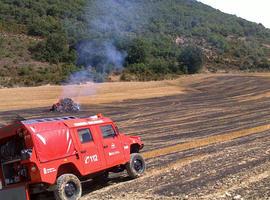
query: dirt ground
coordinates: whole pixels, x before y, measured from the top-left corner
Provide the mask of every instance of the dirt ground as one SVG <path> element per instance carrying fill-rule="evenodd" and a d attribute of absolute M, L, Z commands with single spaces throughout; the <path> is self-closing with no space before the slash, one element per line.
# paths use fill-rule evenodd
<path fill-rule="evenodd" d="M 94 185 L 91 181 L 84 183 L 84 193 L 83 200 L 102 199 L 226 199 L 270 199 L 270 87 L 270 78 L 267 74 L 263 75 L 204 75 L 163 82 L 153 82 L 153 91 L 158 91 L 159 95 L 151 94 L 151 87 L 144 93 L 147 98 L 140 99 L 141 95 L 131 94 L 139 90 L 143 91 L 146 86 L 142 86 L 137 90 L 130 89 L 129 96 L 124 98 L 124 89 L 106 89 L 111 96 L 114 90 L 119 97 L 112 97 L 112 101 L 107 100 L 96 105 L 83 103 L 82 112 L 78 116 L 83 116 L 101 113 L 114 119 L 122 131 L 130 135 L 140 135 L 145 143 L 143 154 L 146 158 L 148 169 L 144 176 L 135 180 L 130 180 L 125 173 L 117 175 L 111 174 L 109 183 L 105 185 Z M 48 107 L 39 107 L 28 109 L 26 104 L 26 109 L 21 109 L 10 111 L 1 111 L 0 122 L 3 124 L 19 115 L 25 118 L 54 116 L 56 114 L 48 112 Z M 169 93 L 166 87 L 173 88 Z M 132 95 L 136 96 L 134 100 Z"/>

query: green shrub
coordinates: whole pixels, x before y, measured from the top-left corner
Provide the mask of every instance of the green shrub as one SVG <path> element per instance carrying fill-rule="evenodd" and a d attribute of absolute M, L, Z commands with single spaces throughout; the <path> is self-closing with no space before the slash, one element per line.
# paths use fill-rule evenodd
<path fill-rule="evenodd" d="M 129 73 L 135 75 L 136 79 L 136 80 L 143 81 L 151 80 L 152 76 L 153 78 L 153 73 L 147 65 L 143 63 L 137 63 L 135 64 L 129 65 L 127 69 L 124 73 Z M 122 77 L 121 79 L 123 80 L 124 78 Z"/>
<path fill-rule="evenodd" d="M 38 36 L 47 36 L 52 33 L 57 33 L 62 31 L 62 28 L 60 22 L 56 19 L 50 16 L 46 16 L 42 17 L 39 17 L 34 19 L 32 23 L 28 25 L 28 33 L 29 35 Z"/>
<path fill-rule="evenodd" d="M 211 44 L 223 52 L 225 52 L 229 50 L 229 48 L 230 48 L 228 43 L 223 36 L 215 34 L 214 34 L 210 36 L 208 40 Z"/>
<path fill-rule="evenodd" d="M 155 59 L 153 60 L 149 63 L 149 67 L 151 71 L 155 74 L 165 75 L 169 73 L 170 73 L 169 63 L 166 60 L 162 59 Z"/>
<path fill-rule="evenodd" d="M 0 47 L 1 49 L 4 43 L 4 37 L 0 36 Z"/>
<path fill-rule="evenodd" d="M 269 60 L 265 58 L 266 59 L 262 59 L 261 61 L 257 66 L 257 67 L 265 70 L 269 70 L 270 68 L 270 61 Z"/>
<path fill-rule="evenodd" d="M 76 58 L 76 54 L 74 50 L 69 49 L 68 41 L 67 40 L 64 34 L 52 34 L 44 41 L 42 41 L 33 46 L 29 49 L 32 53 L 35 59 L 42 61 L 46 61 L 52 63 L 58 63 L 62 62 L 69 63 L 74 63 Z"/>
<path fill-rule="evenodd" d="M 202 69 L 203 63 L 203 54 L 201 49 L 197 47 L 193 46 L 187 46 L 189 47 L 185 47 L 179 57 L 179 63 L 180 63 L 185 67 L 186 67 L 188 73 L 191 74 L 197 73 Z"/>
<path fill-rule="evenodd" d="M 134 39 L 127 47 L 127 54 L 128 54 L 126 58 L 126 63 L 127 65 L 131 65 L 137 63 L 145 63 L 149 54 L 149 42 L 148 44 L 145 40 L 138 38 L 136 39 Z"/>

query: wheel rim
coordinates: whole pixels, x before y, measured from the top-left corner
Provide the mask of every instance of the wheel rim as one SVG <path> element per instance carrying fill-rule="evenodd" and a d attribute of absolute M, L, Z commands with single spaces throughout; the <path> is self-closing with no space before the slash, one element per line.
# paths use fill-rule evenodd
<path fill-rule="evenodd" d="M 144 167 L 143 162 L 139 159 L 137 159 L 135 160 L 133 166 L 134 164 L 134 170 L 135 168 L 136 172 L 141 173 L 144 171 Z"/>
<path fill-rule="evenodd" d="M 71 197 L 75 195 L 77 190 L 77 188 L 75 184 L 76 183 L 70 182 L 68 182 L 65 186 L 65 193 L 67 197 Z"/>

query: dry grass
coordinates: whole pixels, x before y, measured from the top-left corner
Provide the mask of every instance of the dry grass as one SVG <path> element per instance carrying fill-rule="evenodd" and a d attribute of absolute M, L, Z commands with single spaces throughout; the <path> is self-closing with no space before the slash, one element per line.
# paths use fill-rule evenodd
<path fill-rule="evenodd" d="M 67 86 L 63 87 L 59 86 L 47 86 L 24 88 L 0 89 L 0 111 L 11 110 L 26 108 L 33 108 L 49 106 L 56 102 L 59 98 L 64 97 L 73 97 L 77 101 L 82 104 L 93 104 L 108 103 L 116 101 L 121 101 L 129 99 L 142 99 L 147 98 L 164 96 L 183 93 L 184 92 L 184 88 L 177 85 L 177 81 L 160 81 L 156 82 L 137 82 L 123 83 L 119 82 L 113 83 L 91 84 L 75 86 Z"/>
<path fill-rule="evenodd" d="M 65 86 L 50 86 L 50 85 L 38 87 L 8 88 L 0 89 L 0 111 L 15 110 L 17 109 L 34 108 L 50 106 L 60 98 L 65 97 L 72 97 L 78 102 L 84 105 L 108 103 L 132 99 L 141 99 L 174 95 L 183 93 L 188 90 L 189 90 L 188 85 L 199 81 L 201 81 L 211 75 L 197 75 L 195 76 L 187 76 L 174 80 L 143 82 L 115 82 L 95 84 L 91 83 L 89 84 Z"/>

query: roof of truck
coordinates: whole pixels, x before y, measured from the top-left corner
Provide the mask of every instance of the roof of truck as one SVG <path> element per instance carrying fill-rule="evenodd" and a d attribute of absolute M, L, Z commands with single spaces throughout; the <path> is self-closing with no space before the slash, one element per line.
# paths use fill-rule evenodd
<path fill-rule="evenodd" d="M 111 119 L 104 117 L 100 114 L 92 116 L 83 118 L 73 117 L 75 116 L 59 117 L 48 118 L 34 119 L 26 120 L 14 122 L 15 123 L 0 128 L 0 140 L 4 138 L 10 137 L 16 135 L 18 129 L 22 128 L 22 124 L 23 125 L 32 132 L 35 133 L 45 131 L 63 129 L 67 128 L 80 127 L 98 124 L 109 123 L 113 122 L 112 121 Z"/>
<path fill-rule="evenodd" d="M 46 125 L 56 123 L 62 123 L 71 128 L 72 127 L 77 127 L 89 125 L 99 124 L 103 123 L 112 122 L 111 119 L 104 117 L 100 114 L 92 116 L 80 118 L 72 116 L 60 117 L 49 118 L 35 119 L 21 121 L 21 123 L 27 126 L 42 125 Z"/>

